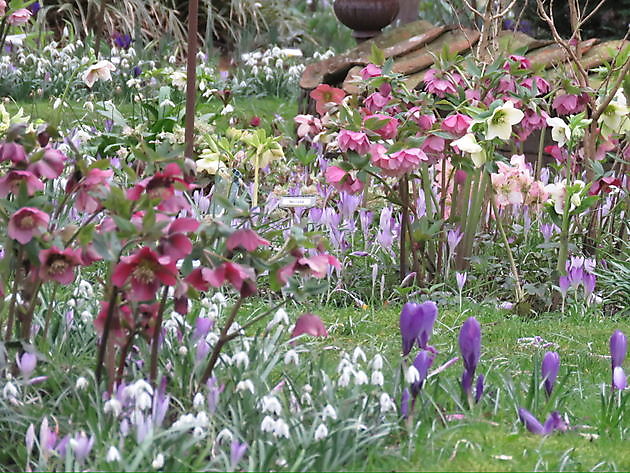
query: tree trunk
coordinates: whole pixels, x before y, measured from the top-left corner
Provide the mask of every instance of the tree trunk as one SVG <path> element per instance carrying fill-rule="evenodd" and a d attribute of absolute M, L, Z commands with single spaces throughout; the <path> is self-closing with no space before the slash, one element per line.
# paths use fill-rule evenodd
<path fill-rule="evenodd" d="M 399 25 L 410 23 L 417 20 L 419 16 L 419 6 L 420 0 L 399 0 L 400 7 L 397 19 Z"/>

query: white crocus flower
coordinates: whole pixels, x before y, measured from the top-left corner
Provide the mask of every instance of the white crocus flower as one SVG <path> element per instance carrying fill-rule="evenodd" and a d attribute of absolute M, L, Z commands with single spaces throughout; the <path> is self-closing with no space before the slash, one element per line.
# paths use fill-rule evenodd
<path fill-rule="evenodd" d="M 564 146 L 571 138 L 571 131 L 568 125 L 561 118 L 557 117 L 547 117 L 546 119 L 547 125 L 552 127 L 552 139 L 557 142 L 560 147 Z"/>
<path fill-rule="evenodd" d="M 522 111 L 515 108 L 513 102 L 507 101 L 504 105 L 496 108 L 491 116 L 486 120 L 487 126 L 486 139 L 490 140 L 497 137 L 503 140 L 509 140 L 512 132 L 512 126 L 518 124 L 524 118 L 524 114 Z"/>
<path fill-rule="evenodd" d="M 315 431 L 314 436 L 314 440 L 317 441 L 325 439 L 328 435 L 328 429 L 325 424 L 323 424 L 323 423 L 319 425 Z"/>
<path fill-rule="evenodd" d="M 111 72 L 116 71 L 116 66 L 108 60 L 102 60 L 89 67 L 84 73 L 82 78 L 84 83 L 91 89 L 97 80 L 111 81 Z"/>
<path fill-rule="evenodd" d="M 464 152 L 469 153 L 473 162 L 477 168 L 482 166 L 486 161 L 486 156 L 485 151 L 478 143 L 473 133 L 468 133 L 461 138 L 452 142 L 450 146 L 456 146 L 460 150 Z"/>

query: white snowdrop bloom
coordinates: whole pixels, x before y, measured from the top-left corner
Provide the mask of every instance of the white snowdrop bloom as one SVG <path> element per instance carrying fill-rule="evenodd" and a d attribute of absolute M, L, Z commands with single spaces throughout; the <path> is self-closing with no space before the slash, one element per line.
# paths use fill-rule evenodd
<path fill-rule="evenodd" d="M 345 367 L 340 376 L 338 381 L 338 385 L 342 387 L 347 387 L 350 383 L 353 372 L 353 369 L 350 367 Z"/>
<path fill-rule="evenodd" d="M 164 465 L 164 461 L 165 461 L 164 457 L 162 453 L 159 453 L 154 459 L 151 465 L 153 469 L 161 469 Z"/>
<path fill-rule="evenodd" d="M 322 412 L 322 417 L 324 420 L 328 418 L 330 418 L 334 420 L 337 420 L 337 415 L 336 411 L 333 406 L 332 407 L 329 403 L 328 405 L 326 405 Z"/>
<path fill-rule="evenodd" d="M 146 392 L 147 391 L 143 391 L 137 395 L 135 401 L 135 405 L 138 409 L 142 410 L 146 410 L 151 408 L 152 406 L 152 400 L 151 395 Z"/>
<path fill-rule="evenodd" d="M 295 350 L 291 349 L 285 353 L 284 359 L 284 363 L 287 365 L 291 363 L 295 364 L 297 367 L 299 364 L 299 359 L 298 354 Z"/>
<path fill-rule="evenodd" d="M 185 414 L 180 416 L 178 420 L 172 424 L 172 428 L 175 430 L 187 430 L 191 428 L 196 426 L 196 420 L 193 414 Z"/>
<path fill-rule="evenodd" d="M 377 386 L 383 386 L 384 382 L 384 377 L 382 372 L 377 370 L 378 371 L 373 371 L 371 375 L 371 384 Z"/>
<path fill-rule="evenodd" d="M 371 365 L 371 367 L 375 370 L 382 370 L 383 366 L 383 359 L 381 355 L 377 353 L 372 360 Z"/>
<path fill-rule="evenodd" d="M 178 350 L 178 354 L 183 357 L 185 357 L 188 353 L 188 349 L 187 347 L 182 345 L 183 346 L 180 346 Z"/>
<path fill-rule="evenodd" d="M 395 411 L 396 410 L 396 406 L 394 402 L 389 395 L 389 394 L 384 392 L 380 395 L 379 402 L 380 400 L 380 405 L 381 413 L 384 413 L 390 411 Z"/>
<path fill-rule="evenodd" d="M 277 419 L 274 425 L 274 436 L 279 437 L 281 437 L 290 438 L 289 427 L 287 423 L 282 419 Z"/>
<path fill-rule="evenodd" d="M 249 365 L 249 361 L 250 361 L 247 353 L 243 351 L 239 351 L 241 352 L 236 353 L 233 358 L 233 361 L 238 368 L 243 367 L 247 369 Z"/>
<path fill-rule="evenodd" d="M 364 352 L 360 347 L 356 347 L 353 353 L 352 359 L 353 363 L 357 363 L 360 358 L 364 363 L 366 360 L 366 356 Z"/>
<path fill-rule="evenodd" d="M 53 105 L 53 109 L 55 109 L 55 110 L 61 106 L 62 104 L 62 100 L 61 98 L 57 98 L 54 102 Z"/>
<path fill-rule="evenodd" d="M 307 405 L 312 405 L 312 398 L 309 392 L 304 392 L 301 397 L 300 399 L 302 404 Z"/>
<path fill-rule="evenodd" d="M 274 315 L 273 319 L 271 321 L 268 326 L 268 328 L 271 328 L 279 324 L 289 325 L 289 322 L 288 315 L 285 309 L 281 308 L 274 314 Z"/>
<path fill-rule="evenodd" d="M 344 354 L 344 355 L 341 359 L 337 368 L 337 372 L 339 373 L 347 369 L 353 370 L 354 368 L 353 364 L 350 361 L 346 356 L 348 356 Z"/>
<path fill-rule="evenodd" d="M 206 401 L 204 396 L 202 393 L 198 393 L 194 396 L 193 401 L 193 407 L 196 409 L 200 409 L 204 407 Z"/>
<path fill-rule="evenodd" d="M 87 388 L 89 384 L 88 380 L 84 377 L 80 377 L 76 380 L 75 385 L 75 389 L 80 391 L 85 389 Z"/>
<path fill-rule="evenodd" d="M 249 379 L 245 379 L 247 380 L 240 381 L 236 386 L 236 391 L 238 392 L 247 390 L 254 394 L 255 390 L 254 386 L 251 380 Z"/>
<path fill-rule="evenodd" d="M 231 104 L 227 104 L 222 110 L 220 114 L 224 116 L 227 115 L 231 114 L 234 112 L 234 108 Z"/>
<path fill-rule="evenodd" d="M 121 457 L 120 453 L 116 447 L 112 446 L 111 445 L 107 452 L 106 457 L 106 461 L 109 463 L 117 462 L 121 461 Z"/>
<path fill-rule="evenodd" d="M 314 440 L 317 441 L 325 439 L 328 435 L 328 429 L 324 423 L 323 423 L 319 425 L 315 431 L 314 436 Z"/>
<path fill-rule="evenodd" d="M 203 427 L 207 427 L 209 424 L 209 419 L 207 413 L 204 411 L 200 411 L 197 415 L 195 419 L 197 426 Z"/>
<path fill-rule="evenodd" d="M 225 306 L 227 302 L 227 300 L 224 294 L 219 292 L 218 292 L 213 295 L 212 299 L 214 302 L 220 306 Z"/>
<path fill-rule="evenodd" d="M 110 399 L 104 403 L 104 412 L 107 413 L 112 413 L 114 417 L 118 417 L 122 411 L 122 404 L 119 400 L 115 398 Z"/>
<path fill-rule="evenodd" d="M 276 415 L 280 414 L 282 410 L 281 404 L 277 397 L 269 395 L 265 396 L 261 399 L 261 408 L 263 413 L 269 412 Z"/>
<path fill-rule="evenodd" d="M 2 392 L 5 399 L 12 399 L 17 397 L 19 393 L 19 391 L 17 387 L 11 382 L 7 382 L 4 387 Z"/>
<path fill-rule="evenodd" d="M 368 379 L 367 374 L 362 370 L 358 370 L 360 371 L 355 372 L 355 384 L 358 385 L 363 385 L 368 383 Z"/>
<path fill-rule="evenodd" d="M 262 432 L 273 432 L 275 428 L 275 420 L 270 416 L 265 416 L 265 417 L 261 423 L 261 428 Z"/>
<path fill-rule="evenodd" d="M 206 432 L 202 427 L 198 426 L 197 426 L 193 428 L 192 434 L 194 438 L 199 439 L 203 438 L 205 436 Z"/>
<path fill-rule="evenodd" d="M 419 381 L 420 379 L 420 375 L 417 369 L 412 365 L 407 370 L 405 374 L 405 379 L 407 383 L 412 384 Z"/>
<path fill-rule="evenodd" d="M 312 386 L 309 384 L 305 384 L 303 388 L 304 392 L 311 393 L 313 390 Z"/>
<path fill-rule="evenodd" d="M 224 429 L 220 431 L 217 435 L 216 440 L 216 442 L 222 444 L 222 443 L 229 444 L 233 439 L 233 435 L 232 433 L 229 429 L 225 428 Z"/>

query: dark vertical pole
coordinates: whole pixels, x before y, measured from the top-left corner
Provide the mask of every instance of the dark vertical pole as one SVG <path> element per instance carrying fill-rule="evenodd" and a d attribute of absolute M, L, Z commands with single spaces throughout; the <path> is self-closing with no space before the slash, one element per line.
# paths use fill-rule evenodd
<path fill-rule="evenodd" d="M 198 14 L 199 0 L 189 0 L 188 23 L 188 39 L 187 62 L 187 77 L 186 100 L 185 137 L 185 157 L 192 158 L 193 153 L 194 135 L 195 102 L 196 96 L 196 63 L 197 47 L 198 25 Z"/>
<path fill-rule="evenodd" d="M 106 5 L 106 0 L 101 0 L 100 5 L 100 9 L 98 13 L 98 16 L 96 24 L 95 33 L 96 36 L 95 41 L 95 54 L 97 61 L 99 56 L 100 50 L 102 31 L 104 20 Z"/>

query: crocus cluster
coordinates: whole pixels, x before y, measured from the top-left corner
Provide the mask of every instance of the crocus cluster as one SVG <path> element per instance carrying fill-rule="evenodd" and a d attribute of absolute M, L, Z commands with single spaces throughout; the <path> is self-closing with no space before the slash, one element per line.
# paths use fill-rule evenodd
<path fill-rule="evenodd" d="M 567 274 L 559 277 L 559 288 L 564 299 L 567 295 L 570 288 L 577 292 L 581 285 L 583 288 L 585 301 L 589 302 L 595 288 L 596 282 L 596 276 L 594 273 L 596 263 L 594 259 L 574 256 L 570 258 L 566 265 Z"/>

